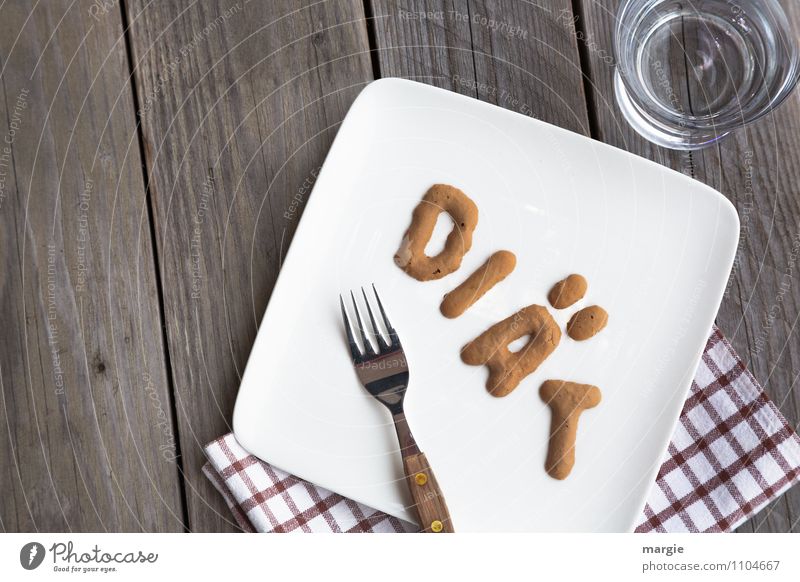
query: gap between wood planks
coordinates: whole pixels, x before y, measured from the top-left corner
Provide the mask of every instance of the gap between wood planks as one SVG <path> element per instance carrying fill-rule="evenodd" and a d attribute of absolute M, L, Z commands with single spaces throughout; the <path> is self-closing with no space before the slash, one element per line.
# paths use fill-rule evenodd
<path fill-rule="evenodd" d="M 166 369 L 167 390 L 170 407 L 170 420 L 175 437 L 176 457 L 176 462 L 179 474 L 179 486 L 183 527 L 185 532 L 189 532 L 188 502 L 187 498 L 182 454 L 177 415 L 173 374 L 165 321 L 165 306 L 159 254 L 155 228 L 155 217 L 152 200 L 143 133 L 138 113 L 140 108 L 132 47 L 130 36 L 130 28 L 127 15 L 127 0 L 120 0 L 119 5 L 125 45 L 125 50 L 134 109 L 135 123 L 139 152 L 142 168 L 142 177 L 147 208 L 149 232 L 152 246 L 159 314 L 165 365 Z"/>
<path fill-rule="evenodd" d="M 591 85 L 591 79 L 589 74 L 590 68 L 590 58 L 588 52 L 588 46 L 582 42 L 577 42 L 579 62 L 584 89 L 585 101 L 589 126 L 589 134 L 591 138 L 599 140 L 600 132 L 596 111 L 594 95 Z M 587 33 L 581 0 L 571 0 L 573 15 L 575 18 L 575 24 L 576 30 L 586 38 Z"/>

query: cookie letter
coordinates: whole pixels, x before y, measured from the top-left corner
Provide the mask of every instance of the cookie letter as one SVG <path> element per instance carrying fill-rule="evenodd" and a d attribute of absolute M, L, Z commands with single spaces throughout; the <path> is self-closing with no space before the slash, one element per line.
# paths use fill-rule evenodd
<path fill-rule="evenodd" d="M 584 277 L 578 274 L 572 274 L 554 285 L 548 295 L 548 299 L 551 305 L 557 309 L 563 309 L 569 307 L 584 297 L 588 287 L 588 283 Z"/>
<path fill-rule="evenodd" d="M 479 211 L 473 201 L 460 190 L 452 186 L 437 183 L 429 189 L 421 201 L 413 211 L 411 224 L 405 233 L 400 247 L 394 257 L 395 263 L 409 275 L 420 281 L 439 279 L 457 270 L 460 266 L 463 257 L 471 248 L 473 232 L 477 225 Z M 433 233 L 440 212 L 447 212 L 453 220 L 453 227 L 446 240 L 444 251 L 433 257 L 427 256 L 424 251 Z"/>
<path fill-rule="evenodd" d="M 581 413 L 585 410 L 597 406 L 601 399 L 601 391 L 595 386 L 557 380 L 548 380 L 541 385 L 540 396 L 544 402 L 548 404 L 552 412 L 549 444 L 545 467 L 549 475 L 556 479 L 563 480 L 570 474 L 575 462 L 575 445 L 578 421 Z"/>
<path fill-rule="evenodd" d="M 508 251 L 499 251 L 490 256 L 488 260 L 455 289 L 445 295 L 440 307 L 440 311 L 445 317 L 452 318 L 458 317 L 479 299 L 496 284 L 504 279 L 514 270 L 516 263 L 516 258 L 514 254 Z"/>
<path fill-rule="evenodd" d="M 582 341 L 588 339 L 594 336 L 606 326 L 608 319 L 608 313 L 601 307 L 595 305 L 583 309 L 577 312 L 572 316 L 567 325 L 567 333 L 573 340 Z"/>
<path fill-rule="evenodd" d="M 488 329 L 462 349 L 461 358 L 468 365 L 486 365 L 489 369 L 489 376 L 486 386 L 491 395 L 500 397 L 505 396 L 515 389 L 522 379 L 534 371 L 556 349 L 561 337 L 559 327 L 546 308 L 538 305 L 530 305 Z M 524 336 L 530 336 L 528 342 L 517 352 L 509 351 L 508 344 Z"/>

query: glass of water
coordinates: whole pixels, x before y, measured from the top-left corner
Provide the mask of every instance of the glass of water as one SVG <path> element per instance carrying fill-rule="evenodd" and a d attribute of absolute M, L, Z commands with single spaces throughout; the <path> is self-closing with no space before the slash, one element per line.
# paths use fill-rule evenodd
<path fill-rule="evenodd" d="M 800 75 L 800 58 L 796 44 L 796 28 L 792 25 L 783 6 L 800 0 L 621 0 L 614 37 L 616 59 L 615 90 L 617 101 L 626 119 L 639 133 L 652 142 L 672 149 L 693 150 L 712 144 L 734 129 L 761 117 L 782 102 L 793 90 Z"/>

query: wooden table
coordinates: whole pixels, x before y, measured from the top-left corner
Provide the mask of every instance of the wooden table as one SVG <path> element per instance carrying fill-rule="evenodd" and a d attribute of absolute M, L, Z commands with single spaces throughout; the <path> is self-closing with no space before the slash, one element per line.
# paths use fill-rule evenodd
<path fill-rule="evenodd" d="M 342 119 L 359 90 L 376 77 L 399 76 L 433 84 L 530 115 L 643 155 L 686 173 L 722 191 L 739 209 L 743 227 L 737 262 L 717 321 L 781 410 L 796 427 L 800 417 L 800 345 L 796 328 L 800 314 L 800 284 L 796 263 L 800 239 L 800 98 L 796 94 L 778 111 L 707 151 L 679 154 L 654 147 L 637 136 L 621 119 L 612 92 L 611 32 L 616 2 L 593 0 L 484 1 L 358 0 L 81 1 L 11 2 L 0 3 L 0 256 L 3 273 L 0 288 L 0 380 L 4 426 L 0 433 L 0 526 L 7 531 L 235 531 L 228 509 L 201 473 L 203 444 L 228 430 L 237 388 L 262 315 L 316 175 Z M 745 531 L 800 531 L 800 488 L 795 488 L 741 528 Z"/>

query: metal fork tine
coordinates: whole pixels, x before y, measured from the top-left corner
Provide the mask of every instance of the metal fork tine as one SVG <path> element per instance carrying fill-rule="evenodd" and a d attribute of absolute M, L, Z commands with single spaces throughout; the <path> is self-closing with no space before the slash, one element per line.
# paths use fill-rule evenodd
<path fill-rule="evenodd" d="M 389 335 L 392 347 L 400 346 L 400 342 L 397 333 L 392 326 L 387 316 L 377 291 L 373 282 L 372 286 L 377 302 L 379 308 L 382 316 L 383 321 Z"/>
<path fill-rule="evenodd" d="M 385 351 L 391 346 L 387 343 L 377 325 L 376 320 L 372 311 L 369 300 L 363 287 L 361 289 L 375 336 L 379 345 L 379 352 L 381 353 Z"/>
<path fill-rule="evenodd" d="M 374 356 L 376 353 L 369 340 L 363 322 L 353 291 L 351 290 L 351 297 L 356 315 L 359 329 L 364 347 L 364 350 L 367 356 Z"/>
<path fill-rule="evenodd" d="M 340 296 L 340 304 L 345 328 L 352 357 L 353 357 L 354 361 L 359 361 L 362 359 L 362 355 L 353 335 L 351 325 L 347 315 L 344 303 L 341 294 Z"/>

